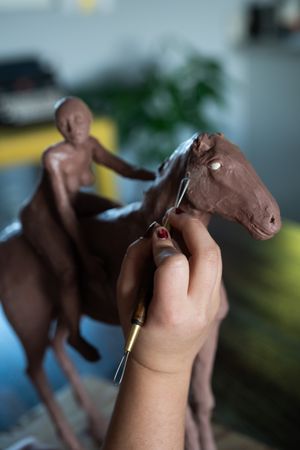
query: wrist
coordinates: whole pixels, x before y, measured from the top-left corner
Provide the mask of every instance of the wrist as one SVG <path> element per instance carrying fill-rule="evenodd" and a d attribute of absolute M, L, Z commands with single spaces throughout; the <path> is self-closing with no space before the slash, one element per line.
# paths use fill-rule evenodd
<path fill-rule="evenodd" d="M 132 370 L 137 371 L 141 374 L 146 377 L 157 378 L 168 381 L 172 380 L 185 381 L 189 382 L 191 376 L 192 366 L 192 362 L 187 363 L 187 362 L 182 363 L 182 365 L 166 364 L 162 364 L 156 360 L 153 360 L 150 364 L 149 359 L 146 359 L 135 356 L 134 351 L 133 354 L 130 354 L 128 363 L 132 365 Z"/>
<path fill-rule="evenodd" d="M 183 371 L 179 373 L 172 373 L 157 371 L 140 363 L 130 354 L 125 374 L 120 389 L 110 427 L 107 435 L 105 449 L 120 449 L 129 450 L 142 448 L 148 450 L 165 448 L 180 449 L 184 448 L 184 426 L 190 379 L 190 371 Z"/>
<path fill-rule="evenodd" d="M 196 352 L 191 351 L 194 346 L 192 343 L 181 345 L 176 340 L 174 343 L 172 339 L 168 339 L 160 333 L 151 333 L 151 337 L 146 331 L 147 325 L 146 323 L 140 332 L 138 339 L 130 355 L 131 359 L 142 367 L 150 372 L 165 375 L 172 375 L 182 377 L 190 376 Z"/>

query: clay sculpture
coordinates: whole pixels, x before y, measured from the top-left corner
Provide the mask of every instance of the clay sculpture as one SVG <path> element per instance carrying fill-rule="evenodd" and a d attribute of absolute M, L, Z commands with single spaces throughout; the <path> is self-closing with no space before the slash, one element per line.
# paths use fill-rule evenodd
<path fill-rule="evenodd" d="M 69 331 L 68 342 L 87 359 L 95 362 L 99 357 L 97 350 L 85 341 L 80 335 L 79 330 L 80 308 L 80 297 L 77 277 L 76 252 L 80 259 L 81 269 L 96 275 L 99 263 L 89 251 L 84 238 L 79 228 L 76 213 L 92 215 L 120 204 L 86 192 L 81 192 L 79 188 L 91 185 L 94 180 L 91 166 L 92 162 L 104 165 L 125 177 L 147 180 L 151 180 L 155 176 L 153 172 L 133 166 L 106 150 L 98 140 L 89 134 L 92 120 L 92 114 L 84 102 L 77 98 L 70 97 L 59 100 L 55 109 L 55 119 L 56 125 L 64 140 L 48 148 L 42 155 L 42 166 L 43 170 L 40 182 L 32 198 L 22 211 L 20 216 L 24 235 L 43 260 L 48 264 L 49 270 L 53 272 L 60 287 L 57 304 L 60 309 L 59 323 L 65 323 Z"/>
<path fill-rule="evenodd" d="M 281 227 L 279 207 L 276 202 L 239 149 L 220 134 L 202 134 L 182 144 L 158 169 L 155 180 L 145 194 L 143 201 L 101 212 L 96 216 L 78 215 L 79 228 L 91 255 L 101 261 L 96 274 L 83 270 L 77 271 L 81 313 L 108 324 L 118 324 L 118 317 L 115 295 L 115 288 L 121 262 L 128 245 L 144 233 L 150 223 L 154 221 L 160 222 L 167 209 L 174 203 L 180 181 L 188 172 L 191 180 L 181 206 L 182 210 L 194 212 L 207 226 L 212 215 L 217 214 L 242 224 L 255 239 L 270 239 Z M 54 272 L 49 270 L 47 263 L 31 244 L 17 224 L 4 231 L 0 245 L 0 297 L 7 317 L 23 345 L 27 359 L 27 372 L 45 404 L 64 443 L 72 450 L 79 450 L 81 446 L 62 413 L 53 396 L 43 368 L 43 361 L 47 347 L 52 346 L 59 361 L 71 383 L 82 407 L 86 410 L 94 436 L 102 440 L 106 425 L 93 406 L 82 385 L 76 371 L 65 352 L 63 344 L 69 330 L 64 322 L 60 322 L 53 339 L 49 337 L 50 326 L 59 316 L 59 309 L 53 300 L 59 296 L 59 287 Z M 209 338 L 195 360 L 192 376 L 190 397 L 187 416 L 186 448 L 190 450 L 214 450 L 215 446 L 210 421 L 213 399 L 210 383 L 219 326 L 227 311 L 228 307 L 225 290 L 223 289 L 220 310 Z M 80 255 L 76 255 L 80 267 Z"/>

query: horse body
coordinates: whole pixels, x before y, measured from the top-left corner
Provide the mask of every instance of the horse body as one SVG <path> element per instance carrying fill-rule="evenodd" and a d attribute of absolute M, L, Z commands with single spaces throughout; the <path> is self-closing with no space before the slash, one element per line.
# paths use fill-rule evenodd
<path fill-rule="evenodd" d="M 183 144 L 158 170 L 157 178 L 145 194 L 143 202 L 109 210 L 91 218 L 79 218 L 80 225 L 89 245 L 91 252 L 101 260 L 102 268 L 95 279 L 88 279 L 84 273 L 78 273 L 82 296 L 82 313 L 100 321 L 112 324 L 119 324 L 115 295 L 116 283 L 122 260 L 128 245 L 142 235 L 151 222 L 161 220 L 167 209 L 174 204 L 180 180 L 189 172 L 190 185 L 182 204 L 183 209 L 197 215 L 207 225 L 211 215 L 216 212 L 231 220 L 241 222 L 254 237 L 261 239 L 272 237 L 280 228 L 280 216 L 277 204 L 239 150 L 221 136 L 204 134 Z M 56 281 L 19 229 L 15 235 L 6 235 L 0 245 L 0 295 L 5 313 L 25 349 L 28 362 L 27 371 L 46 406 L 62 438 L 70 449 L 77 450 L 81 447 L 54 400 L 42 367 L 45 350 L 51 343 L 59 361 L 70 380 L 81 404 L 87 411 L 94 436 L 101 439 L 105 425 L 81 386 L 75 370 L 64 352 L 63 345 L 67 330 L 59 328 L 53 341 L 49 342 L 49 329 L 59 310 L 55 300 L 58 296 Z M 213 450 L 214 446 L 210 423 L 210 417 L 213 404 L 210 382 L 220 320 L 225 316 L 227 309 L 226 293 L 223 288 L 221 306 L 210 337 L 195 361 L 191 385 L 191 400 L 193 408 L 188 413 L 188 425 L 187 448 L 194 450 L 202 449 Z"/>

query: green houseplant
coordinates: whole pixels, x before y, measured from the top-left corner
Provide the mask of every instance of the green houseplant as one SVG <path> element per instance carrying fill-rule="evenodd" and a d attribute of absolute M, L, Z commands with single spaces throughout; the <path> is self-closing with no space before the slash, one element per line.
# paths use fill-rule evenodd
<path fill-rule="evenodd" d="M 88 103 L 95 113 L 106 114 L 113 118 L 117 123 L 121 148 L 127 148 L 132 150 L 139 161 L 143 163 L 158 163 L 167 156 L 181 141 L 197 131 L 203 130 L 208 131 L 216 130 L 216 124 L 208 117 L 207 108 L 209 104 L 222 105 L 224 101 L 224 74 L 220 63 L 215 59 L 201 55 L 196 51 L 190 48 L 175 51 L 180 61 L 173 65 L 171 69 L 166 67 L 166 62 L 170 48 L 160 56 L 134 66 L 129 73 L 118 67 L 109 71 L 98 80 L 88 86 L 79 87 L 75 93 Z"/>

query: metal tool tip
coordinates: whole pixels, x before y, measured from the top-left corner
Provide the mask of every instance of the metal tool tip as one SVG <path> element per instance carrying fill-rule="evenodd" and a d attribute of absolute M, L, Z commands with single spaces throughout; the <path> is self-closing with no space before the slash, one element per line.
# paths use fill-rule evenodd
<path fill-rule="evenodd" d="M 129 353 L 130 352 L 126 351 L 123 356 L 119 364 L 114 377 L 113 381 L 115 385 L 120 385 L 123 379 L 126 367 L 129 354 Z"/>

